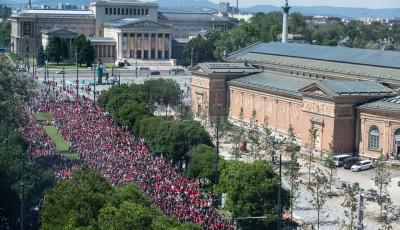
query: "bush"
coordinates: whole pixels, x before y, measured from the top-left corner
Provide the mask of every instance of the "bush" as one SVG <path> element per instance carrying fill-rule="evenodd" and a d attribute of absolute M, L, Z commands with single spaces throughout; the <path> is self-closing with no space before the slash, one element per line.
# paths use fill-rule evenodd
<path fill-rule="evenodd" d="M 118 66 L 121 68 L 122 66 L 123 68 L 125 64 L 123 63 L 125 62 L 120 62 L 122 61 L 118 62 Z"/>

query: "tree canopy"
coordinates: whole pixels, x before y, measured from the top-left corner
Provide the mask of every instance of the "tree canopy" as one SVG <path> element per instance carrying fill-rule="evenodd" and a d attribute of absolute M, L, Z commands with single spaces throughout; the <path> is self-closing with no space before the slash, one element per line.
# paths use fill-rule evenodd
<path fill-rule="evenodd" d="M 57 63 L 58 66 L 59 62 L 63 60 L 63 56 L 66 57 L 68 57 L 68 49 L 65 40 L 60 38 L 59 36 L 55 35 L 50 40 L 48 45 L 46 49 L 46 55 L 49 60 Z"/>
<path fill-rule="evenodd" d="M 91 44 L 90 40 L 88 40 L 84 34 L 80 34 L 74 41 L 71 51 L 72 50 L 74 54 L 77 49 L 78 53 L 78 61 L 79 65 L 86 64 L 86 66 L 91 66 L 94 60 L 95 52 L 94 48 Z M 76 63 L 76 57 L 77 56 L 73 55 L 73 59 Z"/>
<path fill-rule="evenodd" d="M 138 186 L 132 183 L 116 188 L 109 183 L 105 177 L 101 176 L 99 172 L 82 168 L 75 173 L 72 179 L 59 183 L 51 190 L 46 193 L 45 197 L 46 201 L 42 207 L 41 213 L 42 223 L 41 229 L 144 229 L 201 229 L 201 227 L 190 223 L 182 225 L 175 220 L 163 216 L 161 211 L 156 208 L 145 194 L 142 194 Z"/>

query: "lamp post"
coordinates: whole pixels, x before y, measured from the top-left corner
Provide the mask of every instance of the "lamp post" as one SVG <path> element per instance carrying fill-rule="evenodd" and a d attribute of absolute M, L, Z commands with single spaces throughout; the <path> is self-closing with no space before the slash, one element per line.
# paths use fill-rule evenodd
<path fill-rule="evenodd" d="M 194 47 L 192 47 L 191 50 L 191 67 L 193 67 L 193 53 Z"/>
<path fill-rule="evenodd" d="M 63 69 L 62 73 L 63 77 L 63 81 L 62 86 L 63 91 L 65 91 L 65 87 L 66 89 L 65 84 L 65 73 L 64 58 L 64 52 L 62 58 Z"/>
<path fill-rule="evenodd" d="M 181 96 L 180 94 L 181 98 L 181 113 L 180 120 L 183 120 L 182 115 L 183 117 L 183 98 L 184 92 L 185 91 L 181 90 Z"/>
<path fill-rule="evenodd" d="M 219 132 L 220 118 L 218 117 L 216 117 L 216 165 L 215 180 L 215 184 L 218 185 L 218 178 L 219 180 L 218 171 L 218 166 L 219 150 Z M 212 124 L 211 122 L 211 127 L 215 127 Z"/>
<path fill-rule="evenodd" d="M 25 186 L 24 181 L 24 153 L 21 154 L 22 160 L 22 173 L 21 190 L 21 230 L 24 230 L 24 184 Z"/>
<path fill-rule="evenodd" d="M 280 230 L 281 228 L 282 213 L 281 206 L 281 197 L 282 179 L 281 173 L 282 159 L 282 148 L 281 150 L 283 143 L 284 145 L 284 141 L 279 140 L 277 143 L 278 144 L 279 152 L 279 175 L 278 192 L 278 212 L 277 229 Z"/>
<path fill-rule="evenodd" d="M 94 72 L 93 78 L 94 76 L 93 87 L 94 85 L 93 96 L 93 105 L 95 108 L 96 104 L 96 72 L 97 68 L 95 65 L 94 69 L 93 73 Z"/>
<path fill-rule="evenodd" d="M 75 50 L 76 67 L 76 77 L 77 75 L 76 84 L 76 91 L 77 99 L 79 99 L 79 85 L 78 70 L 78 57 L 77 46 Z"/>

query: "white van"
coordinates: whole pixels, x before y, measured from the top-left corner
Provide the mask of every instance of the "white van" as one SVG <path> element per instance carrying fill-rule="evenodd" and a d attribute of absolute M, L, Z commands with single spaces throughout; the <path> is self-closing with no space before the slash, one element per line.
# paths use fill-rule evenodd
<path fill-rule="evenodd" d="M 148 71 L 151 69 L 148 67 L 137 67 L 137 69 L 139 72 L 142 71 Z"/>
<path fill-rule="evenodd" d="M 338 166 L 342 166 L 344 162 L 344 160 L 350 157 L 350 155 L 344 154 L 340 155 L 337 155 L 332 157 L 332 161 L 333 160 L 335 165 Z"/>

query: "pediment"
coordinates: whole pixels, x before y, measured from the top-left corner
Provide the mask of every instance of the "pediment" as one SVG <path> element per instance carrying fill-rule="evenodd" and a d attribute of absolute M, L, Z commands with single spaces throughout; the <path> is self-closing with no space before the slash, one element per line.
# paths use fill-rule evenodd
<path fill-rule="evenodd" d="M 144 21 L 140 22 L 135 22 L 122 26 L 122 28 L 171 28 L 170 26 L 153 22 L 151 21 Z"/>
<path fill-rule="evenodd" d="M 77 36 L 78 34 L 78 32 L 72 31 L 72 30 L 56 28 L 52 28 L 54 29 L 44 30 L 42 30 L 41 33 L 47 35 L 56 35 L 61 37 L 62 36 Z"/>
<path fill-rule="evenodd" d="M 327 97 L 332 97 L 332 95 L 324 89 L 318 84 L 314 84 L 316 83 L 312 84 L 299 90 L 301 93 L 311 95 Z"/>

